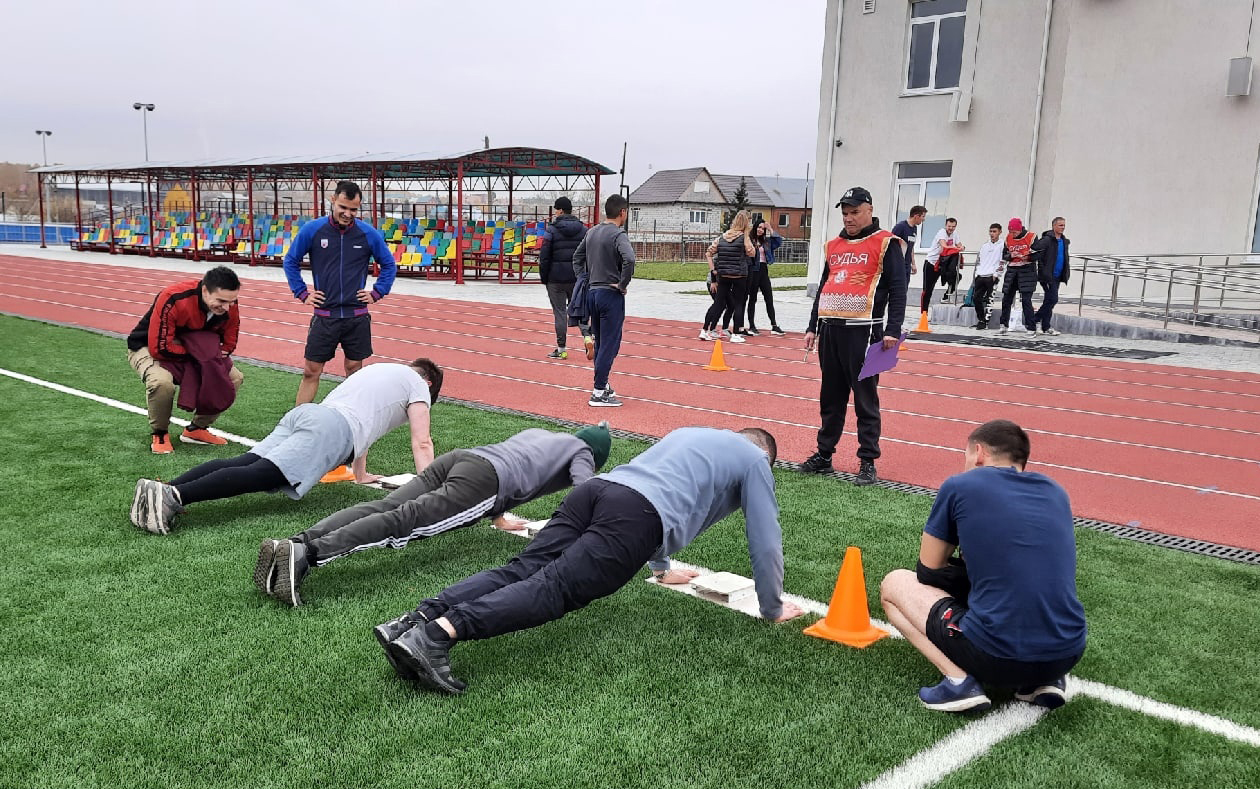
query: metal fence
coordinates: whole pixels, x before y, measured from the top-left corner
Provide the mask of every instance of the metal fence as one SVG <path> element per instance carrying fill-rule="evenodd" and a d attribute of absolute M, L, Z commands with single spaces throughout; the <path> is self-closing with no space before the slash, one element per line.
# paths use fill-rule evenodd
<path fill-rule="evenodd" d="M 1060 290 L 1060 304 L 1066 310 L 1074 299 L 1079 316 L 1087 305 L 1133 316 L 1161 321 L 1165 329 L 1173 322 L 1197 326 L 1260 331 L 1260 254 L 1230 254 L 1113 255 L 1090 253 L 1071 255 L 1071 282 Z M 976 253 L 965 252 L 965 270 L 975 271 Z"/>
<path fill-rule="evenodd" d="M 628 233 L 637 259 L 641 261 L 688 262 L 702 261 L 709 246 L 717 236 L 718 232 L 698 234 L 684 232 L 681 228 L 672 235 L 664 232 L 650 233 L 636 232 L 632 230 Z M 785 238 L 775 256 L 776 262 L 807 263 L 809 241 Z"/>

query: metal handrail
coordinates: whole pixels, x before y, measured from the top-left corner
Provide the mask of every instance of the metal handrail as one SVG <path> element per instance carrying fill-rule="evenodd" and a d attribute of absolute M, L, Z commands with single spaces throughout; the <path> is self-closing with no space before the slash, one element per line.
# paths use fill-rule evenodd
<path fill-rule="evenodd" d="M 1260 256 L 1248 254 L 1178 254 L 1152 256 L 1128 256 L 1091 254 L 1073 255 L 1079 263 L 1078 315 L 1081 315 L 1085 300 L 1086 282 L 1092 262 L 1094 273 L 1112 277 L 1108 309 L 1114 310 L 1121 299 L 1119 293 L 1121 279 L 1141 282 L 1138 304 L 1145 307 L 1147 282 L 1164 286 L 1163 327 L 1167 328 L 1171 320 L 1174 289 L 1179 285 L 1193 288 L 1193 303 L 1191 309 L 1191 325 L 1198 325 L 1203 290 L 1216 290 L 1218 294 L 1217 308 L 1224 308 L 1226 296 L 1257 297 L 1251 304 L 1260 314 Z M 1182 260 L 1194 260 L 1194 266 L 1188 267 Z"/>

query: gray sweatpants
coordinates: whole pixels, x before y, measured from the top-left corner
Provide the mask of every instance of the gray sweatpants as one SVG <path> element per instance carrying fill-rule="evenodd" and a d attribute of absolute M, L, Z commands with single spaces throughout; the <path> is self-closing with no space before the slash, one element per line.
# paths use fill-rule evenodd
<path fill-rule="evenodd" d="M 579 322 L 568 317 L 568 307 L 576 282 L 566 283 L 549 283 L 545 286 L 553 313 L 555 330 L 558 348 L 565 348 L 569 326 L 578 326 L 583 337 L 589 334 L 589 324 Z"/>
<path fill-rule="evenodd" d="M 362 503 L 335 513 L 293 538 L 303 541 L 313 553 L 315 566 L 319 566 L 351 553 L 377 547 L 403 548 L 412 540 L 431 536 L 475 522 L 492 510 L 498 495 L 498 477 L 489 460 L 465 450 L 456 450 L 441 455 L 413 480 L 382 499 Z"/>

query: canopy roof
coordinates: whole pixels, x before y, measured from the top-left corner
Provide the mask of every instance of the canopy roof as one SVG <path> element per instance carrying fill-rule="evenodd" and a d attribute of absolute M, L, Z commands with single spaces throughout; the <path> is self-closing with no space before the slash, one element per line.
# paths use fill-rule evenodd
<path fill-rule="evenodd" d="M 71 174 L 126 179 L 142 179 L 149 177 L 171 180 L 184 180 L 192 176 L 202 180 L 244 180 L 250 173 L 256 178 L 309 179 L 317 169 L 321 177 L 369 179 L 373 173 L 380 179 L 444 180 L 456 178 L 462 164 L 464 177 L 609 175 L 615 171 L 592 160 L 572 154 L 547 149 L 527 147 L 506 147 L 446 154 L 426 153 L 372 153 L 355 156 L 339 155 L 312 156 L 262 157 L 247 159 L 213 159 L 170 162 L 121 163 L 90 165 L 57 165 L 34 168 L 32 172 L 49 175 Z"/>

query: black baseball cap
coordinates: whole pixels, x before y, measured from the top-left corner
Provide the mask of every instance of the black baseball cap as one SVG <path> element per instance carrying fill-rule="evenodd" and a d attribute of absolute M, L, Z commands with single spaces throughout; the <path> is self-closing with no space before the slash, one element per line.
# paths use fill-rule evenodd
<path fill-rule="evenodd" d="M 869 191 L 862 187 L 853 187 L 847 190 L 836 205 L 837 208 L 845 205 L 852 206 L 863 204 L 873 204 L 873 200 Z"/>
<path fill-rule="evenodd" d="M 572 204 L 570 199 L 564 195 L 555 200 L 553 208 L 566 212 L 572 212 Z"/>

